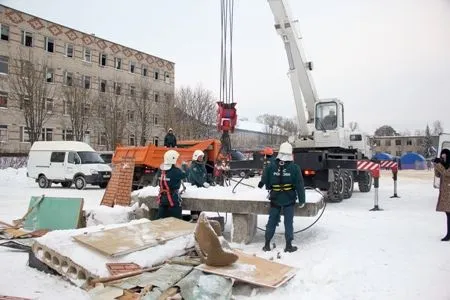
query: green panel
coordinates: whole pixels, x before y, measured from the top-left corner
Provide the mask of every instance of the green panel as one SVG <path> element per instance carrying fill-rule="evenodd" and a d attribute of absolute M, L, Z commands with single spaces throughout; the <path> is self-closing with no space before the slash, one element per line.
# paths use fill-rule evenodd
<path fill-rule="evenodd" d="M 24 221 L 24 229 L 29 230 L 47 229 L 51 230 L 72 229 L 78 228 L 79 221 L 83 205 L 83 198 L 71 198 L 45 197 L 40 203 L 41 196 L 34 196 L 30 198 L 29 209 L 33 208 Z"/>

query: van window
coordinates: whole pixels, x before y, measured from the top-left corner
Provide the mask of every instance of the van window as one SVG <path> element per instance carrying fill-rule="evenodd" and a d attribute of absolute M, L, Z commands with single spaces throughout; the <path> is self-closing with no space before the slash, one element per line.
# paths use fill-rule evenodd
<path fill-rule="evenodd" d="M 96 152 L 80 151 L 82 152 L 77 152 L 79 156 L 81 159 L 81 164 L 91 164 L 98 163 L 102 164 L 106 163 L 104 161 L 97 152 Z"/>
<path fill-rule="evenodd" d="M 53 162 L 58 163 L 63 163 L 65 158 L 65 152 L 52 152 L 51 156 L 51 160 L 49 161 Z"/>
<path fill-rule="evenodd" d="M 75 153 L 73 152 L 69 152 L 68 157 L 68 163 L 75 164 Z"/>

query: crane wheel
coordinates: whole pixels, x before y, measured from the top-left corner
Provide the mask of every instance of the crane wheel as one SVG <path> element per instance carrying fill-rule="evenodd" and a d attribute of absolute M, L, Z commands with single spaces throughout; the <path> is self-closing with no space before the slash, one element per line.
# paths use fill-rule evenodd
<path fill-rule="evenodd" d="M 343 199 L 347 199 L 351 198 L 353 193 L 354 187 L 354 183 L 353 172 L 348 170 L 344 170 L 343 173 L 345 187 L 344 188 Z"/>
<path fill-rule="evenodd" d="M 326 198 L 327 202 L 337 203 L 341 202 L 344 198 L 345 182 L 343 174 L 340 170 L 333 170 L 334 176 L 334 181 L 330 183 L 330 184 Z"/>
<path fill-rule="evenodd" d="M 364 173 L 360 174 L 358 182 L 359 191 L 363 193 L 366 193 L 370 191 L 371 190 L 372 182 L 372 177 L 370 173 L 371 172 L 362 172 Z"/>

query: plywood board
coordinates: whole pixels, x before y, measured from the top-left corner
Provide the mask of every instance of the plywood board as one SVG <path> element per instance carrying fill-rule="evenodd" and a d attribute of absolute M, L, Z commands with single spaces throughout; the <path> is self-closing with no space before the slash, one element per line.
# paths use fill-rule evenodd
<path fill-rule="evenodd" d="M 277 288 L 296 275 L 296 269 L 292 267 L 255 256 L 247 254 L 238 250 L 233 250 L 239 257 L 238 261 L 229 266 L 223 267 L 213 267 L 203 264 L 195 268 L 197 269 L 209 273 L 215 274 L 236 279 L 237 280 L 259 286 L 271 288 Z"/>
<path fill-rule="evenodd" d="M 77 198 L 47 197 L 44 198 L 36 207 L 25 217 L 23 229 L 27 230 L 31 230 L 33 231 L 41 229 L 55 230 L 72 229 L 77 229 L 80 221 L 83 205 L 83 198 Z M 35 203 L 41 199 L 41 196 L 37 197 L 32 196 L 30 200 L 29 207 L 33 207 Z"/>
<path fill-rule="evenodd" d="M 75 240 L 100 252 L 108 256 L 118 256 L 130 253 L 152 247 L 182 236 L 192 234 L 195 228 L 195 224 L 191 223 L 175 218 L 170 217 L 140 224 L 137 224 L 90 233 L 82 235 L 74 236 Z"/>

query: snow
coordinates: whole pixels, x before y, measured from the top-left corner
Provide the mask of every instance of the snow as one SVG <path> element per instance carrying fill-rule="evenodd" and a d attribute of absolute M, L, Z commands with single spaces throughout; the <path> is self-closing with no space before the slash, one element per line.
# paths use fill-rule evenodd
<path fill-rule="evenodd" d="M 107 257 L 100 253 L 87 247 L 84 245 L 75 241 L 72 237 L 77 235 L 81 235 L 85 233 L 98 232 L 108 229 L 148 222 L 151 221 L 144 219 L 131 221 L 124 224 L 102 225 L 72 230 L 63 230 L 53 231 L 40 238 L 36 239 L 37 242 L 55 251 L 62 256 L 69 257 L 75 263 L 83 267 L 88 271 L 95 275 L 102 277 L 109 276 L 109 272 L 106 267 L 106 263 L 129 262 L 133 262 L 143 267 L 151 267 L 175 256 L 183 255 L 186 249 L 194 246 L 194 239 L 193 234 L 173 239 L 164 244 L 131 253 L 130 254 L 117 257 Z"/>
<path fill-rule="evenodd" d="M 126 207 L 118 205 L 111 208 L 103 205 L 85 210 L 86 214 L 86 224 L 89 228 L 89 226 L 101 225 L 116 224 L 125 223 L 130 220 L 130 214 L 132 214 L 134 210 L 138 207 L 138 203 L 136 203 L 130 207 Z"/>
<path fill-rule="evenodd" d="M 368 211 L 373 207 L 373 193 L 359 193 L 356 185 L 352 198 L 336 204 L 328 204 L 322 218 L 311 229 L 295 235 L 294 243 L 300 249 L 293 253 L 284 253 L 284 227 L 281 223 L 273 240 L 277 246 L 271 253 L 264 253 L 261 249 L 264 242 L 264 232 L 258 231 L 254 241 L 248 245 L 230 245 L 260 256 L 274 257 L 275 261 L 298 268 L 296 276 L 283 286 L 275 290 L 257 288 L 254 298 L 259 299 L 404 299 L 412 300 L 421 299 L 450 300 L 450 285 L 448 281 L 450 274 L 450 244 L 439 241 L 445 233 L 445 214 L 435 212 L 438 191 L 433 188 L 433 172 L 409 170 L 399 172 L 398 193 L 401 199 L 389 198 L 393 193 L 393 184 L 390 172 L 383 171 L 380 181 L 379 204 L 383 211 L 373 212 Z M 27 255 L 0 246 L 0 263 L 1 269 L 0 294 L 45 299 L 60 299 L 62 294 L 67 299 L 88 299 L 87 294 L 58 276 L 47 275 L 26 266 Z M 55 186 L 50 189 L 40 189 L 35 182 L 26 178 L 24 170 L 11 170 L 0 170 L 0 220 L 7 221 L 23 216 L 28 206 L 30 196 L 45 194 L 53 196 L 84 197 L 86 209 L 98 207 L 104 191 L 95 187 L 80 191 Z M 294 230 L 300 230 L 312 223 L 316 218 L 295 217 Z M 267 216 L 258 216 L 258 227 L 265 228 Z M 225 235 L 229 237 L 230 218 L 228 218 Z M 236 299 L 250 299 L 238 295 Z M 140 259 L 153 260 L 152 256 Z M 281 259 L 276 258 L 278 251 L 281 255 Z M 244 187 L 238 186 L 238 194 Z"/>
<path fill-rule="evenodd" d="M 232 192 L 234 185 L 226 187 L 216 186 L 205 189 L 200 189 L 189 184 L 185 184 L 186 188 L 185 192 L 182 194 L 182 198 L 207 199 L 214 199 L 233 200 L 240 201 L 244 200 L 251 201 L 261 201 L 267 200 L 268 192 L 264 189 L 254 188 L 258 184 L 255 181 L 260 179 L 251 178 L 244 183 L 254 183 L 253 188 L 245 185 L 240 185 L 235 189 L 236 193 Z M 149 186 L 133 192 L 132 195 L 139 198 L 154 197 L 158 195 L 159 187 Z M 316 203 L 322 200 L 322 195 L 313 190 L 306 190 L 306 202 L 311 203 Z"/>

